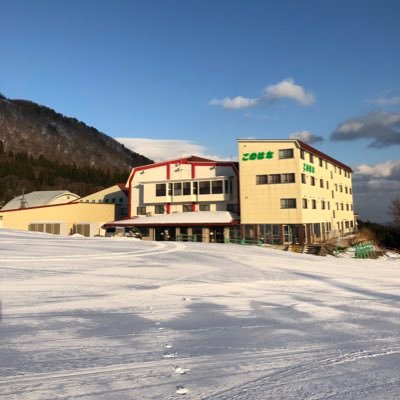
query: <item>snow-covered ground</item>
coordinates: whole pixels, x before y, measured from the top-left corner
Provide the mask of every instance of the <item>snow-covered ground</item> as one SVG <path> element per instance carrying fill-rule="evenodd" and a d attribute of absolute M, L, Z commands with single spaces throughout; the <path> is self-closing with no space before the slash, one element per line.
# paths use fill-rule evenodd
<path fill-rule="evenodd" d="M 219 244 L 156 242 L 109 238 L 66 238 L 13 231 L 0 230 L 0 399 L 105 399 L 293 399 L 400 399 L 400 260 L 393 257 L 376 260 L 360 260 L 310 256 L 256 247 Z"/>

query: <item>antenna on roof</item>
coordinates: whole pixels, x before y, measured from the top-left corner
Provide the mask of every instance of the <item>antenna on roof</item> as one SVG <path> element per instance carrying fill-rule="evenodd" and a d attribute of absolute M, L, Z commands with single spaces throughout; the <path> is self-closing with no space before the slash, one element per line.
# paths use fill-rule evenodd
<path fill-rule="evenodd" d="M 22 196 L 20 202 L 20 208 L 27 208 L 28 206 L 28 204 L 27 199 L 26 201 L 24 194 L 25 196 L 25 190 L 27 189 L 22 189 Z"/>

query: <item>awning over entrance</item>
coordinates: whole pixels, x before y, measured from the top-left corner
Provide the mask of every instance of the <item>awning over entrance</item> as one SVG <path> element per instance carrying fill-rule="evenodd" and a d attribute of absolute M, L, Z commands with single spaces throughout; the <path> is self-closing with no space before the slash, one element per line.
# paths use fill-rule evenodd
<path fill-rule="evenodd" d="M 239 218 L 237 215 L 227 211 L 200 211 L 196 212 L 192 212 L 178 213 L 155 215 L 156 216 L 140 217 L 110 222 L 104 225 L 105 227 L 114 226 L 128 226 L 132 225 L 139 226 L 230 226 L 239 224 Z"/>

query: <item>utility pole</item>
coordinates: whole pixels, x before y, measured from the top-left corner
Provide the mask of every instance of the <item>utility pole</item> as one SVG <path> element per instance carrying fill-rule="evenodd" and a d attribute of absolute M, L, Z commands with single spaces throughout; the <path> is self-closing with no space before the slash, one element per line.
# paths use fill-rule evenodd
<path fill-rule="evenodd" d="M 22 189 L 22 196 L 20 202 L 20 208 L 26 208 L 28 207 L 28 203 L 25 198 L 24 194 L 26 189 Z"/>

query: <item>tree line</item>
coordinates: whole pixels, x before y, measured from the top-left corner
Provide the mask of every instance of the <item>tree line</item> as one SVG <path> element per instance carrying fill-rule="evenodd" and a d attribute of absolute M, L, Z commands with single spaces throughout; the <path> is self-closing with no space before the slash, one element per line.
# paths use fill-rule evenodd
<path fill-rule="evenodd" d="M 87 195 L 118 183 L 125 182 L 129 174 L 130 170 L 103 170 L 94 166 L 79 167 L 74 164 L 71 165 L 50 160 L 41 155 L 36 158 L 26 153 L 14 153 L 10 151 L 4 151 L 3 143 L 0 140 L 0 205 L 3 205 L 16 196 L 21 195 L 23 190 L 27 193 L 32 191 L 41 190 L 68 190 L 81 196 Z"/>

